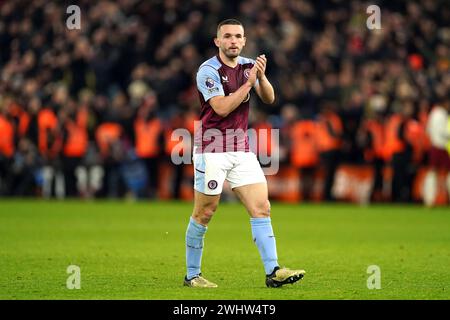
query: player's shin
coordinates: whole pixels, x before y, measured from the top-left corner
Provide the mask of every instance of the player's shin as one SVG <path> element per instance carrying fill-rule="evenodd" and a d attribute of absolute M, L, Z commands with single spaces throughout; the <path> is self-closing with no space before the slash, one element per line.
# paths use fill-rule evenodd
<path fill-rule="evenodd" d="M 186 233 L 186 255 L 187 275 L 187 279 L 191 279 L 195 277 L 201 273 L 201 261 L 203 249 L 204 240 L 204 236 L 208 227 L 202 225 L 198 223 L 191 217 L 188 226 Z"/>
<path fill-rule="evenodd" d="M 265 218 L 251 218 L 252 237 L 259 251 L 264 265 L 266 275 L 273 273 L 274 268 L 278 266 L 278 262 L 275 237 L 273 231 L 270 217 Z"/>

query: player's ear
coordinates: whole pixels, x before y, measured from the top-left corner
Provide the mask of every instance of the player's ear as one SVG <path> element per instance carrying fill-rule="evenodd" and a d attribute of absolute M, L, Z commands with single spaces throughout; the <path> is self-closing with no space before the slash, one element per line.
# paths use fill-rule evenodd
<path fill-rule="evenodd" d="M 216 47 L 219 47 L 220 43 L 219 45 L 219 40 L 216 36 L 214 39 L 214 44 L 215 42 Z"/>
<path fill-rule="evenodd" d="M 243 48 L 245 46 L 246 42 L 246 38 L 247 37 L 243 36 Z"/>

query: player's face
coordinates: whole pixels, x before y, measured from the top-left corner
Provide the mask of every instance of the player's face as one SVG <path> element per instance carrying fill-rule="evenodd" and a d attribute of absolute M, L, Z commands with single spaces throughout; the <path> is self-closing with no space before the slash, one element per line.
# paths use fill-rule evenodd
<path fill-rule="evenodd" d="M 244 36 L 244 28 L 240 25 L 222 25 L 218 31 L 217 36 L 214 40 L 217 47 L 221 50 L 223 54 L 229 58 L 236 58 L 240 53 L 245 45 L 246 38 Z"/>

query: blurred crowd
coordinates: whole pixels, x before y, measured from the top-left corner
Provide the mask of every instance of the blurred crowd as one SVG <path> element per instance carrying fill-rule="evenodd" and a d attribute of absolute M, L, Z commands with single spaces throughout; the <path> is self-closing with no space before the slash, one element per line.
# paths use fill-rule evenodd
<path fill-rule="evenodd" d="M 247 43 L 242 55 L 253 58 L 263 53 L 268 57 L 267 75 L 276 90 L 276 104 L 267 106 L 252 98 L 250 126 L 280 129 L 280 159 L 282 164 L 298 167 L 304 178 L 320 165 L 326 172 L 324 198 L 332 201 L 331 186 L 338 163 L 371 164 L 378 173 L 383 166 L 391 165 L 394 171 L 392 200 L 409 201 L 412 178 L 417 167 L 426 164 L 429 144 L 425 129 L 429 112 L 435 104 L 448 105 L 450 85 L 450 7 L 446 0 L 396 1 L 253 0 L 233 1 L 197 0 L 190 1 L 174 0 L 145 1 L 131 0 L 75 1 L 81 10 L 81 29 L 69 30 L 66 25 L 68 2 L 40 0 L 0 1 L 0 195 L 59 197 L 119 197 L 130 194 L 141 197 L 157 197 L 158 179 L 161 163 L 169 163 L 173 145 L 170 136 L 174 129 L 185 127 L 191 131 L 200 107 L 195 77 L 199 64 L 218 52 L 213 42 L 217 25 L 223 19 L 236 18 L 244 24 Z M 381 30 L 368 30 L 366 7 L 376 3 L 381 9 Z M 172 197 L 178 198 L 182 171 L 173 163 L 177 176 Z M 381 183 L 376 177 L 375 187 Z"/>

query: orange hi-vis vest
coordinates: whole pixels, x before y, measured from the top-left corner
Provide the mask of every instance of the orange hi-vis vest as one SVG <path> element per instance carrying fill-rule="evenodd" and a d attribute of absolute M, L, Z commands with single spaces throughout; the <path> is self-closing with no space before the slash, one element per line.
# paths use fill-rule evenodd
<path fill-rule="evenodd" d="M 174 148 L 177 146 L 180 148 L 180 156 L 184 155 L 182 150 L 191 148 L 192 140 L 195 131 L 194 122 L 199 119 L 195 116 L 189 116 L 189 113 L 186 118 L 176 118 L 172 119 L 170 125 L 164 129 L 165 151 L 166 155 L 171 155 Z M 181 138 L 177 140 L 172 140 L 172 134 L 177 128 L 183 128 L 189 131 L 191 135 L 191 141 L 187 141 L 187 139 Z M 178 146 L 181 142 L 183 144 L 183 148 L 180 146 Z"/>
<path fill-rule="evenodd" d="M 366 161 L 371 161 L 376 158 L 380 159 L 384 159 L 385 155 L 385 130 L 383 125 L 381 122 L 371 119 L 364 121 L 363 128 L 364 130 L 371 135 L 372 139 L 372 144 L 369 148 L 364 151 L 364 157 Z"/>
<path fill-rule="evenodd" d="M 319 155 L 316 142 L 316 137 L 317 125 L 315 121 L 309 120 L 302 120 L 295 122 L 290 131 L 291 145 L 291 162 L 293 166 L 301 168 L 306 167 L 316 166 L 319 160 Z"/>
<path fill-rule="evenodd" d="M 326 113 L 322 114 L 318 123 L 317 138 L 317 142 L 318 148 L 320 152 L 325 152 L 340 149 L 342 144 L 342 139 L 340 138 L 343 132 L 343 125 L 341 120 L 337 114 L 333 113 Z M 332 136 L 328 128 L 328 124 L 330 125 L 334 132 L 338 137 Z"/>
<path fill-rule="evenodd" d="M 15 149 L 14 146 L 14 127 L 12 123 L 5 117 L 1 115 L 0 116 L 0 154 L 1 154 L 6 157 L 11 158 L 14 154 Z"/>
<path fill-rule="evenodd" d="M 19 137 L 23 137 L 26 135 L 31 119 L 28 113 L 19 105 L 15 103 L 14 103 L 10 105 L 9 109 L 9 113 L 13 118 L 17 119 L 17 132 Z"/>
<path fill-rule="evenodd" d="M 64 155 L 68 157 L 83 157 L 87 151 L 88 145 L 89 140 L 87 131 L 88 113 L 86 108 L 81 108 L 77 113 L 75 121 L 71 120 L 71 119 L 67 121 L 65 125 L 67 132 L 67 138 L 66 142 L 64 146 Z"/>
<path fill-rule="evenodd" d="M 41 154 L 47 156 L 53 157 L 57 155 L 61 149 L 62 140 L 57 128 L 58 124 L 58 120 L 56 116 L 52 110 L 48 108 L 45 108 L 38 112 L 38 147 Z M 49 134 L 51 133 L 53 141 L 52 145 L 48 145 L 49 139 Z"/>
<path fill-rule="evenodd" d="M 172 132 L 175 130 L 171 129 L 168 129 L 164 131 L 165 143 L 165 152 L 167 155 L 171 155 L 173 149 L 177 146 L 180 141 L 174 140 L 171 139 Z"/>
<path fill-rule="evenodd" d="M 419 163 L 422 159 L 429 147 L 429 139 L 426 133 L 426 127 L 419 121 L 411 119 L 406 123 L 405 130 L 405 136 L 407 140 L 412 147 L 413 155 L 413 162 Z"/>
<path fill-rule="evenodd" d="M 403 152 L 405 149 L 405 145 L 403 141 L 399 137 L 398 132 L 403 121 L 403 117 L 398 114 L 393 114 L 389 118 L 385 128 L 385 135 L 386 139 L 385 150 L 385 160 L 391 160 L 393 155 L 397 153 Z"/>
<path fill-rule="evenodd" d="M 172 140 L 172 133 L 177 129 L 171 128 L 167 128 L 164 133 L 165 141 L 165 151 L 166 155 L 171 156 L 173 149 L 178 146 L 179 154 L 181 157 L 184 153 L 184 150 L 191 147 L 191 141 L 188 141 L 184 138 L 179 137 L 178 140 Z M 180 143 L 182 142 L 183 146 L 181 149 Z"/>
<path fill-rule="evenodd" d="M 140 118 L 137 118 L 134 123 L 134 127 L 136 140 L 135 144 L 136 156 L 143 158 L 149 158 L 157 156 L 160 150 L 158 143 L 158 139 L 161 133 L 162 129 L 162 125 L 160 120 L 156 118 L 146 121 Z"/>
<path fill-rule="evenodd" d="M 120 124 L 107 122 L 98 126 L 96 133 L 96 139 L 98 147 L 99 147 L 100 153 L 104 158 L 108 157 L 110 154 L 110 147 L 111 143 L 119 140 L 122 133 L 122 128 Z"/>

